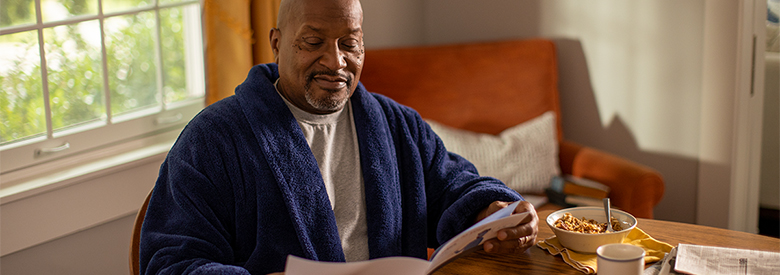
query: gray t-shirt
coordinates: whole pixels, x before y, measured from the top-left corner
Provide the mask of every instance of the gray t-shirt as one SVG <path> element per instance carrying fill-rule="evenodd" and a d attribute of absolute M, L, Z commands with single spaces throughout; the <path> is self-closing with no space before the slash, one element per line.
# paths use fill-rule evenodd
<path fill-rule="evenodd" d="M 368 260 L 369 256 L 367 237 L 366 206 L 364 185 L 360 163 L 358 143 L 350 101 L 341 110 L 331 114 L 321 115 L 309 113 L 296 107 L 280 94 L 296 119 L 318 164 L 335 217 L 343 249 L 348 262 L 355 261 Z"/>

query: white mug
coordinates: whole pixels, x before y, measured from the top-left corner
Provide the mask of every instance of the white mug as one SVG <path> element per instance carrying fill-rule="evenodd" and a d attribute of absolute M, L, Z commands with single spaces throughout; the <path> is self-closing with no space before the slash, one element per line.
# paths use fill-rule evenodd
<path fill-rule="evenodd" d="M 614 274 L 627 275 L 640 275 L 643 273 L 645 261 L 644 262 L 645 250 L 640 247 L 628 244 L 617 243 L 615 244 L 608 244 L 597 247 L 597 274 L 602 275 L 610 275 Z"/>

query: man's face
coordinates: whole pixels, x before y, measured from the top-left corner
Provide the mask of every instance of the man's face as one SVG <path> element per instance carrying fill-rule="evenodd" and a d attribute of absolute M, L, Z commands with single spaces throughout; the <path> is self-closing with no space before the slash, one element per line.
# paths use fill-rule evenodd
<path fill-rule="evenodd" d="M 271 45 L 275 55 L 275 60 L 279 67 L 280 79 L 277 87 L 283 95 L 296 106 L 307 112 L 318 114 L 326 114 L 341 110 L 356 88 L 362 68 L 364 57 L 362 25 L 362 10 L 357 0 L 302 0 L 297 2 L 285 18 L 285 22 L 271 32 Z"/>

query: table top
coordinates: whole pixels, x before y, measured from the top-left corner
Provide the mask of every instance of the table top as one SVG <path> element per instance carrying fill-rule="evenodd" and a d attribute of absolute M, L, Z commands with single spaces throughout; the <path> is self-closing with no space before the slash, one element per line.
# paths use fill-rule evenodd
<path fill-rule="evenodd" d="M 761 235 L 706 226 L 675 222 L 638 218 L 638 227 L 657 240 L 676 246 L 681 243 L 769 251 L 780 252 L 780 239 Z M 521 254 L 509 255 L 498 255 L 488 254 L 481 250 L 457 259 L 438 270 L 433 274 L 584 274 L 569 266 L 558 256 L 553 256 L 536 246 L 534 246 Z M 546 225 L 545 219 L 554 210 L 539 210 L 538 215 L 540 220 L 537 241 L 545 239 L 554 235 L 550 228 Z"/>

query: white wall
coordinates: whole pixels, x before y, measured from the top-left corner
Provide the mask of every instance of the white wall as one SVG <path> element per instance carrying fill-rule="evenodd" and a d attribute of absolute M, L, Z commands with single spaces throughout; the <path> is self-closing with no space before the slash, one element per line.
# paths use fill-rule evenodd
<path fill-rule="evenodd" d="M 424 6 L 425 12 L 424 25 L 426 44 L 432 44 L 451 43 L 512 38 L 520 36 L 538 36 L 538 30 L 542 22 L 539 14 L 542 1 L 493 0 L 481 1 L 455 0 L 424 0 Z"/>
<path fill-rule="evenodd" d="M 30 274 L 41 275 L 125 275 L 129 274 L 129 254 L 130 236 L 136 215 L 129 215 L 64 237 L 5 256 L 0 259 L 0 274 L 7 275 L 26 275 Z"/>
<path fill-rule="evenodd" d="M 424 25 L 423 21 L 424 17 L 424 9 L 421 1 L 417 0 L 396 0 L 390 1 L 370 0 L 361 2 L 364 12 L 364 17 L 363 28 L 368 31 L 364 32 L 364 41 L 365 45 L 375 48 L 409 46 L 423 44 L 424 40 L 424 30 L 420 26 Z"/>

